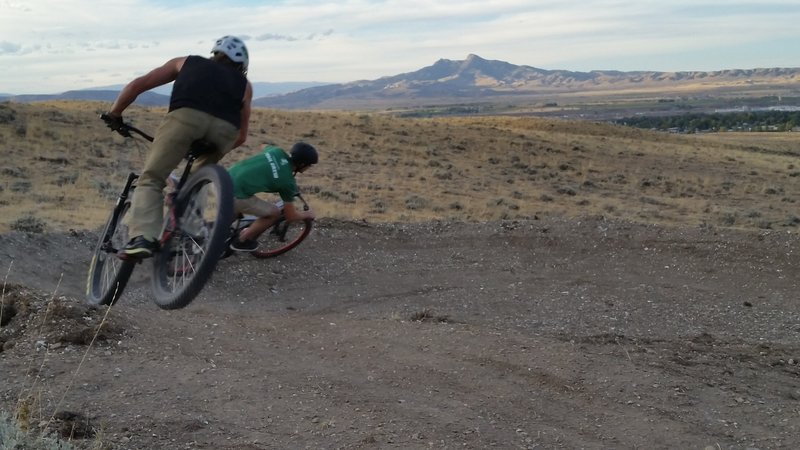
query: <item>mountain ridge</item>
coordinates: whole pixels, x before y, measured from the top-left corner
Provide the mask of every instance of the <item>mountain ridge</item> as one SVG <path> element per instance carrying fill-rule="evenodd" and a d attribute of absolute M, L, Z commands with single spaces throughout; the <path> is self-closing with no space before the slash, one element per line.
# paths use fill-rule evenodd
<path fill-rule="evenodd" d="M 369 80 L 320 86 L 254 101 L 254 106 L 279 107 L 291 109 L 336 107 L 348 103 L 352 104 L 381 103 L 385 106 L 402 101 L 446 101 L 462 102 L 466 100 L 478 101 L 504 97 L 525 97 L 621 89 L 661 88 L 666 89 L 691 83 L 704 83 L 710 85 L 746 85 L 758 82 L 780 85 L 797 84 L 800 80 L 800 68 L 727 69 L 713 72 L 695 71 L 675 72 L 596 70 L 588 72 L 543 69 L 524 65 L 515 65 L 504 61 L 488 60 L 471 53 L 465 60 L 440 59 L 430 66 L 411 72 Z"/>
<path fill-rule="evenodd" d="M 755 85 L 788 87 L 800 83 L 800 68 L 782 68 L 726 69 L 715 71 L 680 71 L 676 72 L 597 70 L 587 72 L 543 69 L 526 65 L 516 65 L 505 61 L 485 59 L 471 53 L 463 60 L 439 59 L 431 65 L 418 70 L 374 79 L 330 84 L 311 82 L 293 82 L 294 89 L 282 92 L 274 85 L 270 93 L 265 95 L 265 86 L 276 83 L 254 82 L 254 107 L 297 109 L 347 108 L 347 106 L 372 104 L 387 107 L 414 102 L 430 102 L 451 103 L 506 98 L 524 98 L 617 90 L 672 89 L 693 84 L 703 85 L 713 89 L 725 87 L 747 89 Z M 28 102 L 50 100 L 88 100 L 113 101 L 118 90 L 94 90 L 68 91 L 61 94 L 0 96 L 0 101 Z M 163 106 L 168 104 L 168 94 L 149 91 L 138 98 L 136 103 L 147 106 Z"/>

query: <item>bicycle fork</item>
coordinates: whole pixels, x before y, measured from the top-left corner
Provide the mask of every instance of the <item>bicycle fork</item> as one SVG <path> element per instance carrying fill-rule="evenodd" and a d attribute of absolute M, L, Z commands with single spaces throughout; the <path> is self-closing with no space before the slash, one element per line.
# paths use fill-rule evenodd
<path fill-rule="evenodd" d="M 135 182 L 140 176 L 134 172 L 130 172 L 124 187 L 117 199 L 113 210 L 111 219 L 103 237 L 103 241 L 102 250 L 111 253 L 117 253 L 118 249 L 114 248 L 111 240 L 114 230 L 118 227 L 118 222 L 125 204 L 135 188 Z"/>

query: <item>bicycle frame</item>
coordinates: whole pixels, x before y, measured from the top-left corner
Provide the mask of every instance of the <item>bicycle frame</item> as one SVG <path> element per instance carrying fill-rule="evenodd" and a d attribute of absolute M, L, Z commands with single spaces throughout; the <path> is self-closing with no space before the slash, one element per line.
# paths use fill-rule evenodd
<path fill-rule="evenodd" d="M 172 237 L 175 230 L 180 229 L 179 217 L 182 211 L 177 211 L 175 199 L 188 178 L 190 174 L 192 166 L 197 156 L 191 153 L 187 158 L 187 162 L 186 167 L 181 177 L 174 190 L 166 194 L 170 199 L 166 215 L 165 225 L 160 234 L 159 244 L 159 248 Z M 118 197 L 113 210 L 111 230 L 116 228 L 122 209 L 125 203 L 130 196 L 132 191 L 136 188 L 136 181 L 140 176 L 132 171 L 129 174 L 124 187 Z M 110 240 L 111 236 L 107 234 L 104 238 L 103 250 L 115 253 L 116 255 L 118 249 L 109 248 L 111 244 Z"/>
<path fill-rule="evenodd" d="M 202 154 L 210 150 L 210 143 L 200 140 L 193 142 L 186 157 L 187 163 L 177 184 L 174 190 L 167 194 L 168 198 L 167 219 L 165 225 L 160 234 L 159 243 L 159 248 L 172 237 L 175 230 L 180 229 L 179 217 L 182 212 L 177 210 L 175 206 L 175 201 L 181 189 L 185 184 L 189 177 L 194 163 Z M 139 177 L 139 175 L 131 172 L 124 188 L 117 201 L 115 208 L 114 226 L 116 226 L 116 221 L 122 206 L 129 196 L 131 190 L 135 187 L 134 183 Z M 118 131 L 124 136 L 131 137 L 131 132 L 137 134 L 152 143 L 154 138 L 145 132 L 129 124 L 124 124 L 124 128 Z M 101 117 L 101 119 L 108 116 L 104 113 Z"/>
<path fill-rule="evenodd" d="M 160 235 L 159 244 L 159 248 L 170 239 L 175 231 L 180 228 L 179 218 L 183 211 L 178 211 L 175 200 L 190 175 L 193 164 L 199 156 L 201 150 L 197 146 L 193 146 L 186 158 L 187 162 L 182 174 L 174 190 L 166 194 L 169 198 L 167 212 L 167 219 Z"/>

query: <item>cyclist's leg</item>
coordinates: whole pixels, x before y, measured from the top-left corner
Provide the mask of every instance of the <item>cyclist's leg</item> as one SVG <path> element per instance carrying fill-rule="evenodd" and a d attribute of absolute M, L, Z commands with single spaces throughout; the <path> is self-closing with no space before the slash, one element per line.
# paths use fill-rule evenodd
<path fill-rule="evenodd" d="M 222 157 L 230 151 L 238 135 L 238 131 L 234 125 L 224 120 L 215 117 L 210 114 L 200 111 L 187 108 L 183 108 L 186 110 L 183 115 L 186 119 L 198 124 L 198 131 L 201 135 L 192 140 L 202 139 L 208 142 L 212 145 L 213 150 L 212 152 L 199 155 L 193 164 L 192 173 L 194 173 L 205 165 L 217 163 Z M 198 209 L 198 211 L 204 211 L 207 207 L 206 187 L 201 189 L 200 194 L 195 197 L 194 204 Z M 185 231 L 191 233 L 195 232 L 190 223 L 184 222 Z"/>
<path fill-rule="evenodd" d="M 250 214 L 258 217 L 253 223 L 239 234 L 239 239 L 243 241 L 249 241 L 256 240 L 260 235 L 277 221 L 280 216 L 280 210 L 273 204 L 254 196 L 246 199 L 235 199 L 234 206 L 235 214 Z"/>
<path fill-rule="evenodd" d="M 168 113 L 162 122 L 157 131 L 143 170 L 138 181 L 138 185 L 133 197 L 129 233 L 131 237 L 143 236 L 148 239 L 153 240 L 158 239 L 163 220 L 163 191 L 167 178 L 172 170 L 179 165 L 192 141 L 202 134 L 202 128 L 198 129 L 198 125 L 204 128 L 204 124 L 198 124 L 192 121 L 185 113 L 186 109 L 182 108 Z"/>

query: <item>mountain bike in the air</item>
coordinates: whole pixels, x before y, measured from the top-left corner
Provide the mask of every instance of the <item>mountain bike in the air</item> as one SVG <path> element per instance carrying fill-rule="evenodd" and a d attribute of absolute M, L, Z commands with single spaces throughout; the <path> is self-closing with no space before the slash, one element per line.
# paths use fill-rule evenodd
<path fill-rule="evenodd" d="M 225 251 L 233 218 L 233 186 L 228 172 L 218 164 L 206 164 L 192 172 L 192 166 L 199 157 L 215 150 L 207 140 L 196 140 L 185 157 L 186 164 L 173 190 L 167 194 L 165 216 L 157 248 L 152 257 L 151 283 L 154 302 L 163 309 L 177 309 L 187 306 L 200 292 L 214 271 L 218 261 Z M 96 245 L 89 269 L 86 293 L 88 303 L 108 306 L 120 298 L 137 264 L 142 259 L 125 259 L 121 251 L 129 239 L 127 220 L 130 212 L 131 200 L 137 185 L 138 174 L 131 172 L 119 195 Z M 122 136 L 134 138 L 134 134 L 152 142 L 151 136 L 129 124 L 123 124 L 118 131 Z M 100 117 L 107 122 L 112 119 L 105 114 Z"/>

